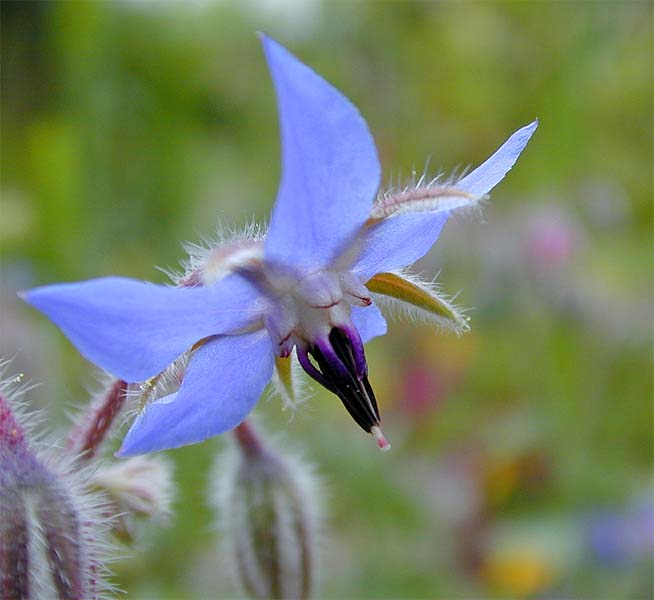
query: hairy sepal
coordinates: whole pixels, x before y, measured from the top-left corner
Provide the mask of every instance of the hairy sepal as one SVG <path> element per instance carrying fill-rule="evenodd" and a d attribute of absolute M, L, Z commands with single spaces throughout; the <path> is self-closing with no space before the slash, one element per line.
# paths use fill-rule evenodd
<path fill-rule="evenodd" d="M 201 244 L 189 243 L 182 244 L 189 257 L 181 263 L 183 270 L 181 274 L 173 272 L 164 271 L 178 287 L 191 287 L 212 284 L 232 273 L 258 265 L 262 258 L 264 230 L 254 223 L 247 225 L 243 231 L 219 228 L 214 240 L 204 239 Z"/>
<path fill-rule="evenodd" d="M 216 511 L 219 528 L 222 532 L 222 553 L 244 595 L 251 598 L 294 598 L 305 600 L 311 598 L 320 576 L 319 567 L 322 563 L 322 527 L 325 490 L 312 465 L 306 461 L 300 452 L 285 440 L 264 438 L 259 429 L 250 442 L 243 443 L 235 429 L 235 443 L 230 443 L 218 457 L 212 474 L 209 499 Z M 240 427 L 251 428 L 246 420 Z"/>
<path fill-rule="evenodd" d="M 195 346 L 183 354 L 167 367 L 164 371 L 142 383 L 132 384 L 127 391 L 127 397 L 130 407 L 125 413 L 123 424 L 130 423 L 153 401 L 177 391 L 181 385 L 193 351 L 202 344 L 198 342 Z"/>
<path fill-rule="evenodd" d="M 406 317 L 412 320 L 421 320 L 452 331 L 458 335 L 469 331 L 468 317 L 452 303 L 452 301 L 441 293 L 438 286 L 433 282 L 422 281 L 417 277 L 402 271 L 379 273 L 369 280 L 366 285 L 370 291 L 374 293 L 379 304 L 383 307 L 387 306 L 392 310 L 399 310 Z"/>
<path fill-rule="evenodd" d="M 294 410 L 305 401 L 305 395 L 300 374 L 301 369 L 295 357 L 295 350 L 290 356 L 286 358 L 275 356 L 275 367 L 273 381 L 276 392 L 281 397 L 284 409 L 289 409 Z"/>
<path fill-rule="evenodd" d="M 402 188 L 388 190 L 379 197 L 373 206 L 367 225 L 371 225 L 392 216 L 405 213 L 418 212 L 464 211 L 477 208 L 487 196 L 471 194 L 456 187 L 456 182 L 442 180 L 440 176 L 428 181 L 423 175 L 418 181 L 413 180 Z"/>

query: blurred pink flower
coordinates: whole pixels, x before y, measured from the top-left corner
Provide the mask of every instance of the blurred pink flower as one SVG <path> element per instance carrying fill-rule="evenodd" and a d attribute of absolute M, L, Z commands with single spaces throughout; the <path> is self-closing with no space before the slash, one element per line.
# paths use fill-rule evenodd
<path fill-rule="evenodd" d="M 527 218 L 528 223 L 525 241 L 525 257 L 528 267 L 540 273 L 546 273 L 561 270 L 573 259 L 581 244 L 581 233 L 571 217 L 567 212 L 548 207 L 530 214 Z"/>

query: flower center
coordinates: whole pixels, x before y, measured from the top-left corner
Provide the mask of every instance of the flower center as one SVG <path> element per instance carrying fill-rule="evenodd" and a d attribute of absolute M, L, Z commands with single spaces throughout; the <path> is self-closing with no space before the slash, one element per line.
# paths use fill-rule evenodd
<path fill-rule="evenodd" d="M 320 271 L 312 274 L 298 281 L 270 278 L 267 284 L 277 293 L 264 322 L 280 356 L 287 357 L 296 346 L 299 363 L 311 377 L 337 396 L 359 426 L 375 437 L 381 449 L 390 448 L 381 431 L 379 412 L 374 394 L 367 377 L 368 370 L 361 338 L 351 319 L 351 305 L 369 306 L 372 302 L 367 290 L 359 280 L 349 273 L 337 273 L 330 271 Z"/>
<path fill-rule="evenodd" d="M 280 357 L 289 356 L 294 346 L 307 349 L 319 339 L 327 339 L 334 328 L 347 327 L 354 329 L 350 318 L 351 305 L 368 306 L 372 302 L 368 291 L 356 277 L 349 273 L 323 270 L 311 274 L 299 280 L 282 274 L 265 272 L 264 278 L 260 283 L 272 301 L 267 314 L 264 318 L 264 323 L 276 347 L 276 351 Z"/>

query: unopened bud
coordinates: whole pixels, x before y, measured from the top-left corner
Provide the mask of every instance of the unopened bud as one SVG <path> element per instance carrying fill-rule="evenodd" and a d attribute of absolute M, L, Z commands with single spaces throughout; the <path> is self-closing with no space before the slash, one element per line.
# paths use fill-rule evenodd
<path fill-rule="evenodd" d="M 82 599 L 94 597 L 101 591 L 105 560 L 103 542 L 106 526 L 100 512 L 99 498 L 87 492 L 85 471 L 77 472 L 60 460 L 37 451 L 28 442 L 23 428 L 15 417 L 14 405 L 7 397 L 7 386 L 0 383 L 0 588 L 2 598 L 45 598 Z"/>
<path fill-rule="evenodd" d="M 213 499 L 220 513 L 226 550 L 233 564 L 236 575 L 244 593 L 253 598 L 303 599 L 310 597 L 314 585 L 317 546 L 318 513 L 316 481 L 310 470 L 294 456 L 280 453 L 265 444 L 249 423 L 244 422 L 234 431 L 238 442 L 217 465 Z"/>
<path fill-rule="evenodd" d="M 125 540 L 132 542 L 137 519 L 165 518 L 169 516 L 173 489 L 172 466 L 160 457 L 139 456 L 122 461 L 116 465 L 99 470 L 92 478 L 92 484 L 105 492 L 114 508 L 113 513 L 119 515 L 113 522 L 114 531 Z"/>

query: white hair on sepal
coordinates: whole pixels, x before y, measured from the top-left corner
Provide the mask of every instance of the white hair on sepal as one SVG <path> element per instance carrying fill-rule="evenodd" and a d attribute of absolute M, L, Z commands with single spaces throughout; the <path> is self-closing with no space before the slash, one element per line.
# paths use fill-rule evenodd
<path fill-rule="evenodd" d="M 379 190 L 375 203 L 383 203 L 385 199 L 395 195 L 415 189 L 438 185 L 444 186 L 453 184 L 453 179 L 449 178 L 445 179 L 444 172 L 441 171 L 434 175 L 429 176 L 427 171 L 429 159 L 428 157 L 424 170 L 419 177 L 417 171 L 413 170 L 410 178 L 404 178 L 400 170 L 395 174 L 391 173 L 387 186 Z"/>
<path fill-rule="evenodd" d="M 460 291 L 451 296 L 442 293 L 441 285 L 437 283 L 435 278 L 431 281 L 421 279 L 419 276 L 404 269 L 391 271 L 392 274 L 403 279 L 430 296 L 436 303 L 442 307 L 442 313 L 449 313 L 449 317 L 435 312 L 409 302 L 384 294 L 373 292 L 373 297 L 382 312 L 395 320 L 405 320 L 415 324 L 429 324 L 437 327 L 438 329 L 452 331 L 458 336 L 470 330 L 468 311 L 454 304 L 454 300 L 458 297 Z"/>
<path fill-rule="evenodd" d="M 178 358 L 159 374 L 143 382 L 130 384 L 126 392 L 126 404 L 120 426 L 121 431 L 129 427 L 136 417 L 153 401 L 178 391 L 189 364 L 193 349 L 189 349 Z"/>
<path fill-rule="evenodd" d="M 479 213 L 480 208 L 489 195 L 478 196 L 457 188 L 457 184 L 462 178 L 467 169 L 455 170 L 449 177 L 445 177 L 444 173 L 440 172 L 434 176 L 427 176 L 428 161 L 420 177 L 414 169 L 411 176 L 403 185 L 397 186 L 393 185 L 392 178 L 388 188 L 379 194 L 372 208 L 371 215 L 371 221 L 377 221 L 398 214 L 413 212 L 451 211 L 456 214 L 463 213 Z"/>
<path fill-rule="evenodd" d="M 201 243 L 189 242 L 183 242 L 182 246 L 188 255 L 188 261 L 194 264 L 202 263 L 206 258 L 207 254 L 219 247 L 237 242 L 255 242 L 260 241 L 264 238 L 266 231 L 266 226 L 261 225 L 253 218 L 246 222 L 245 227 L 239 228 L 230 225 L 218 224 L 215 235 L 211 237 L 201 236 Z M 184 266 L 189 265 L 185 261 Z"/>
<path fill-rule="evenodd" d="M 11 369 L 12 359 L 4 359 L 0 360 L 0 395 L 8 402 L 15 417 L 29 439 L 36 443 L 43 443 L 45 436 L 43 428 L 47 421 L 46 413 L 40 411 L 30 410 L 25 399 L 25 395 L 41 385 L 25 379 L 25 375 L 21 373 L 11 375 L 7 372 Z"/>
<path fill-rule="evenodd" d="M 215 273 L 210 272 L 216 269 L 216 263 L 224 263 L 225 259 L 237 252 L 242 254 L 241 259 L 246 260 L 253 257 L 244 255 L 246 250 L 253 250 L 261 245 L 267 230 L 267 226 L 258 224 L 252 218 L 242 229 L 231 226 L 218 225 L 213 237 L 201 236 L 199 242 L 183 242 L 182 246 L 188 257 L 178 262 L 181 270 L 159 269 L 167 275 L 176 286 L 189 286 L 210 284 L 230 272 L 231 265 L 226 265 Z"/>
<path fill-rule="evenodd" d="M 291 355 L 286 359 L 281 360 L 290 360 L 290 374 L 291 394 L 287 387 L 281 380 L 277 367 L 273 370 L 272 385 L 269 392 L 269 397 L 278 396 L 282 401 L 282 410 L 290 410 L 291 420 L 295 415 L 295 411 L 311 397 L 311 393 L 306 383 L 306 379 L 303 371 L 297 359 L 296 350 L 294 347 Z"/>

